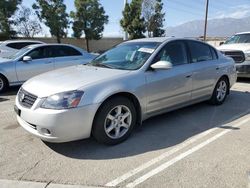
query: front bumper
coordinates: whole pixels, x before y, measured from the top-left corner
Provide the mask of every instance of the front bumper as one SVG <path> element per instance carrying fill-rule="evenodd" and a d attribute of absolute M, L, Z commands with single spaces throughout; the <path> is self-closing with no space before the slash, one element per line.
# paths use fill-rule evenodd
<path fill-rule="evenodd" d="M 30 109 L 24 107 L 19 104 L 18 100 L 16 100 L 16 107 L 20 110 L 20 114 L 17 115 L 17 120 L 20 125 L 27 131 L 32 134 L 46 141 L 51 142 L 65 142 L 77 140 L 86 138 L 90 137 L 91 133 L 92 125 L 95 114 L 99 105 L 95 104 L 77 108 L 64 110 L 56 110 L 37 108 L 33 107 Z"/>
<path fill-rule="evenodd" d="M 240 77 L 250 78 L 250 61 L 245 61 L 242 63 L 236 64 L 237 76 Z"/>

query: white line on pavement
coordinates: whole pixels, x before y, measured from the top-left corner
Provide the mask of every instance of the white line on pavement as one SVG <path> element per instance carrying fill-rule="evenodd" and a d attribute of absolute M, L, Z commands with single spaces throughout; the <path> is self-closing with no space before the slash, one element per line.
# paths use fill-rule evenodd
<path fill-rule="evenodd" d="M 214 127 L 197 135 L 186 141 L 178 145 L 171 150 L 170 150 L 151 160 L 132 170 L 119 177 L 108 183 L 104 186 L 111 187 L 112 187 L 116 186 L 129 178 L 142 171 L 157 163 L 166 158 L 177 152 L 186 147 L 190 145 L 198 140 L 215 131 L 219 129 L 218 127 Z M 230 122 L 243 116 L 244 115 L 245 115 L 250 111 L 248 111 L 241 114 L 235 116 L 231 118 L 231 119 L 227 121 Z"/>
<path fill-rule="evenodd" d="M 126 185 L 127 188 L 132 188 L 142 183 L 153 176 L 161 172 L 177 162 L 183 159 L 188 156 L 204 147 L 214 141 L 231 131 L 232 131 L 232 129 L 228 129 L 219 133 L 203 142 L 196 146 L 183 153 L 182 153 L 176 157 L 162 164 L 156 168 L 150 171 L 144 175 L 138 178 L 134 181 Z M 250 120 L 249 116 L 247 119 L 241 121 L 234 126 L 234 127 L 238 127 L 246 123 Z"/>

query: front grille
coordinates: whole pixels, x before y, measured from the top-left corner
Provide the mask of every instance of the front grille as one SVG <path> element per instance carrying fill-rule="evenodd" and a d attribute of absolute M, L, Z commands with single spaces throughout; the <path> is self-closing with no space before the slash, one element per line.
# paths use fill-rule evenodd
<path fill-rule="evenodd" d="M 22 106 L 27 108 L 31 108 L 37 99 L 37 96 L 34 95 L 28 92 L 21 88 L 18 93 L 18 100 Z"/>
<path fill-rule="evenodd" d="M 245 61 L 245 54 L 241 51 L 223 51 L 221 52 L 225 54 L 225 55 L 230 57 L 234 59 L 235 63 L 241 63 Z"/>

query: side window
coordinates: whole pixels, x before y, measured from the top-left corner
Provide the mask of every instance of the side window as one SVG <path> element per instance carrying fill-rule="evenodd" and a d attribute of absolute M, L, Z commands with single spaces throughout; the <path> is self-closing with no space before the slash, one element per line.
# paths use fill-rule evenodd
<path fill-rule="evenodd" d="M 26 55 L 26 56 L 30 56 L 33 60 L 37 59 L 41 59 L 46 58 L 48 57 L 46 53 L 47 52 L 44 47 L 39 47 L 41 48 L 37 48 L 31 51 L 27 54 Z"/>
<path fill-rule="evenodd" d="M 200 42 L 190 41 L 188 41 L 188 43 L 191 55 L 191 61 L 194 63 L 198 62 L 205 61 L 213 60 L 212 50 L 211 52 L 210 46 L 207 45 Z"/>
<path fill-rule="evenodd" d="M 80 52 L 75 49 L 71 47 L 65 46 L 54 46 L 53 48 L 54 52 L 53 56 L 56 57 L 61 57 L 74 56 L 78 56 L 83 55 Z"/>
<path fill-rule="evenodd" d="M 176 41 L 166 44 L 166 45 L 159 53 L 156 57 L 155 61 L 153 62 L 162 61 L 167 61 L 173 64 L 173 66 L 182 65 L 182 64 L 186 64 L 188 63 L 187 58 L 186 48 L 184 43 L 181 41 Z"/>
<path fill-rule="evenodd" d="M 210 48 L 212 53 L 213 59 L 218 59 L 218 55 L 215 49 L 211 47 Z"/>
<path fill-rule="evenodd" d="M 67 48 L 68 52 L 70 55 L 71 56 L 81 56 L 82 54 L 77 50 L 71 47 L 68 47 L 64 46 Z"/>

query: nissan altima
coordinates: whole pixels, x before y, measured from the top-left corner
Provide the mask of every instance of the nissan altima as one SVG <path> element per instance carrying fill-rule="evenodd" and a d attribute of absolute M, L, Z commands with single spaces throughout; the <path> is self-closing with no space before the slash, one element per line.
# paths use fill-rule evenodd
<path fill-rule="evenodd" d="M 210 45 L 196 40 L 172 38 L 152 38 L 134 40 L 125 42 L 95 58 L 90 64 L 74 66 L 53 71 L 37 76 L 27 81 L 20 89 L 17 95 L 15 109 L 19 124 L 30 133 L 48 142 L 64 142 L 87 138 L 92 135 L 98 142 L 109 144 L 117 144 L 128 138 L 136 125 L 141 124 L 143 120 L 153 116 L 203 101 L 208 101 L 212 104 L 219 105 L 223 103 L 230 92 L 230 88 L 236 81 L 236 70 L 234 62 L 230 57 L 226 57 Z"/>

